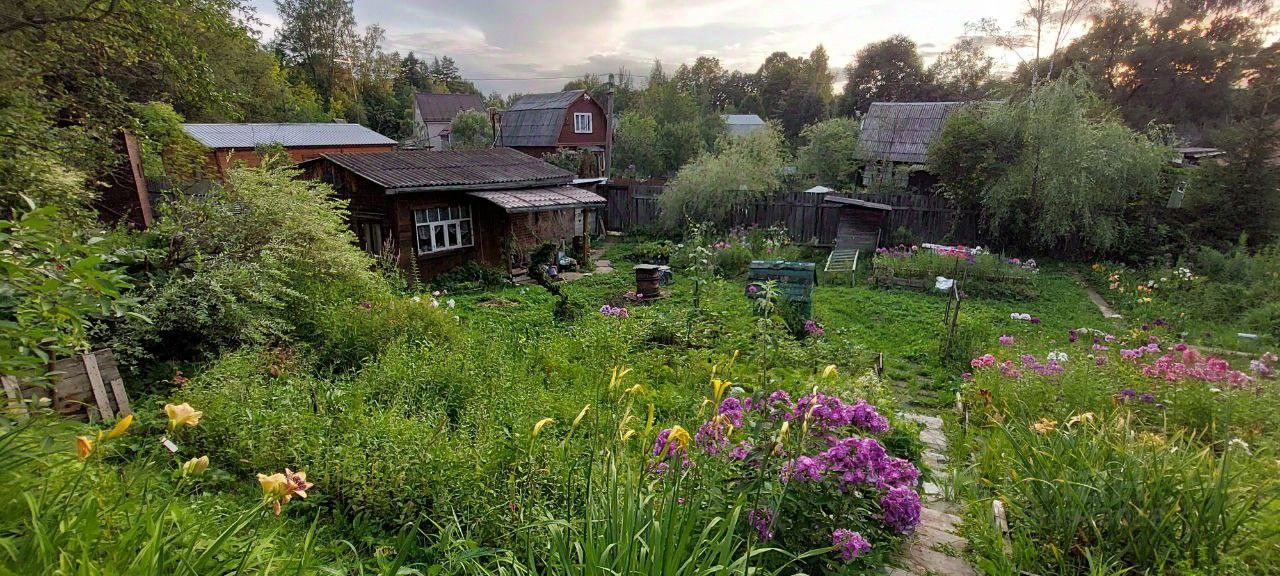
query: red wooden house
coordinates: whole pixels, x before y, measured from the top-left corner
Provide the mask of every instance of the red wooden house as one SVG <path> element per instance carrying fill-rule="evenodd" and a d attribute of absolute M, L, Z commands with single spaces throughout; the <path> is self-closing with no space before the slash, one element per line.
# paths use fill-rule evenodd
<path fill-rule="evenodd" d="M 605 207 L 605 198 L 569 185 L 574 175 L 546 162 L 508 148 L 462 151 L 402 150 L 376 154 L 326 154 L 301 164 L 305 176 L 332 184 L 338 196 L 349 201 L 351 223 L 362 247 L 375 254 L 393 253 L 406 271 L 415 267 L 423 281 L 472 260 L 509 270 L 527 267 L 529 254 L 544 241 L 569 243 L 574 236 L 590 233 L 596 209 Z"/>
<path fill-rule="evenodd" d="M 607 116 L 604 108 L 582 89 L 555 93 L 524 95 L 500 115 L 500 140 L 503 145 L 536 157 L 565 148 L 576 149 L 587 153 L 592 161 L 579 172 L 584 178 L 602 174 L 605 150 L 607 143 Z"/>

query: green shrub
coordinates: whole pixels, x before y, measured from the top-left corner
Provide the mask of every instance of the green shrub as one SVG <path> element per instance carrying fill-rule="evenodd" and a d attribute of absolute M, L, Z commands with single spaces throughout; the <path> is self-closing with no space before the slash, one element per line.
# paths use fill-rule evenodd
<path fill-rule="evenodd" d="M 472 260 L 460 266 L 440 274 L 431 280 L 431 285 L 433 289 L 455 292 L 459 292 L 496 287 L 509 283 L 510 275 L 505 271 L 499 268 L 485 265 L 477 261 Z"/>
<path fill-rule="evenodd" d="M 362 363 L 401 342 L 424 343 L 449 341 L 458 333 L 457 323 L 444 305 L 433 306 L 434 298 L 411 297 L 387 297 L 358 302 L 343 301 L 320 306 L 312 314 L 312 332 L 304 337 L 315 347 L 318 363 L 342 371 L 358 368 Z"/>
<path fill-rule="evenodd" d="M 732 279 L 746 276 L 753 258 L 751 251 L 741 245 L 736 245 L 723 249 L 715 254 L 716 273 L 722 277 Z"/>
<path fill-rule="evenodd" d="M 146 319 L 130 319 L 109 325 L 106 340 L 121 353 L 122 363 L 139 373 L 152 362 L 206 359 L 234 346 L 294 340 L 311 311 L 336 302 L 356 302 L 389 293 L 389 284 L 374 271 L 374 260 L 358 248 L 346 223 L 345 204 L 334 198 L 328 185 L 296 178 L 297 171 L 290 168 L 237 168 L 230 171 L 227 182 L 206 194 L 179 197 L 163 208 L 158 222 L 150 231 L 128 238 L 149 253 L 136 272 L 144 281 L 137 294 L 144 303 L 140 312 Z"/>

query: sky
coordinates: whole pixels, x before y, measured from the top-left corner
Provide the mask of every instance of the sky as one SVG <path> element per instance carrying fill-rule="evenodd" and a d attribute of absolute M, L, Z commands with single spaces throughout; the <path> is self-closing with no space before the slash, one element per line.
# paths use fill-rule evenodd
<path fill-rule="evenodd" d="M 832 68 L 842 69 L 861 47 L 894 34 L 904 34 L 915 40 L 927 61 L 965 33 L 965 23 L 991 17 L 1010 27 L 1026 5 L 1024 0 L 855 0 L 833 1 L 736 0 L 480 0 L 451 2 L 427 0 L 355 0 L 355 14 L 360 27 L 376 23 L 386 29 L 385 51 L 414 52 L 420 59 L 448 55 L 458 63 L 464 75 L 484 92 L 525 93 L 559 90 L 568 80 L 586 73 L 605 75 L 622 67 L 639 76 L 647 73 L 655 59 L 661 60 L 667 72 L 702 55 L 716 56 L 727 70 L 755 71 L 770 53 L 783 50 L 793 55 L 807 55 L 818 43 L 826 46 Z M 280 23 L 273 0 L 249 0 L 258 12 L 264 40 L 269 40 Z M 994 48 L 992 54 L 1008 65 L 1018 58 Z"/>

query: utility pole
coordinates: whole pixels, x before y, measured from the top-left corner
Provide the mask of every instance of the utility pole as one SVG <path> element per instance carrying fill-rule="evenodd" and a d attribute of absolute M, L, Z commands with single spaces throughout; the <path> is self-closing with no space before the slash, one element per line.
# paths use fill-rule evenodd
<path fill-rule="evenodd" d="M 607 179 L 611 174 L 611 161 L 614 127 L 614 119 L 613 110 L 615 90 L 614 83 L 615 77 L 613 73 L 608 74 L 608 89 L 606 93 L 607 106 L 606 123 L 606 136 L 605 153 L 604 172 L 603 176 Z"/>

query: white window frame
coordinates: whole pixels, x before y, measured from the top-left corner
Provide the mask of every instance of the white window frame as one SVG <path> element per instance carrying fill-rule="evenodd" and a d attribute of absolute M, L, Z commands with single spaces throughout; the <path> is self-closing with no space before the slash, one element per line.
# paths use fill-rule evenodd
<path fill-rule="evenodd" d="M 476 231 L 472 218 L 471 206 L 463 204 L 459 205 L 432 207 L 413 210 L 415 248 L 419 254 L 432 254 L 474 246 Z"/>
<path fill-rule="evenodd" d="M 573 117 L 574 125 L 574 132 L 580 134 L 593 132 L 593 116 L 591 113 L 575 112 Z"/>

